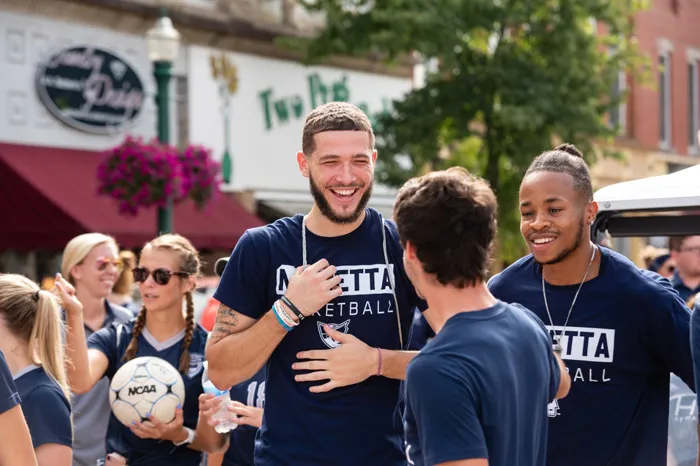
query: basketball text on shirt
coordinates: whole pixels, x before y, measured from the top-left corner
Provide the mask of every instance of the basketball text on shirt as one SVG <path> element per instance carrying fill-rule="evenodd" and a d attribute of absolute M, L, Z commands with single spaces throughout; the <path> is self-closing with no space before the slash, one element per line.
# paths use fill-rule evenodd
<path fill-rule="evenodd" d="M 564 327 L 547 325 L 546 327 L 552 337 L 564 331 L 561 341 L 562 351 L 562 357 L 566 362 L 567 368 L 573 383 L 581 382 L 592 383 L 607 383 L 611 380 L 605 367 L 595 367 L 600 364 L 594 364 L 594 367 L 578 367 L 577 362 L 610 364 L 614 361 L 615 329 L 610 329 L 579 327 Z M 555 400 L 548 406 L 548 417 L 554 417 L 560 415 L 560 404 Z"/>
<path fill-rule="evenodd" d="M 367 299 L 333 302 L 328 303 L 314 315 L 321 317 L 346 317 L 346 316 L 391 314 L 395 312 L 395 305 L 391 296 L 392 290 L 391 283 L 395 280 L 394 265 L 390 263 L 389 270 L 385 264 L 337 266 L 336 274 L 341 276 L 342 280 L 339 285 L 343 291 L 342 297 L 360 296 L 364 297 L 384 295 L 388 298 Z M 289 279 L 296 272 L 296 267 L 291 265 L 280 265 L 276 272 L 276 293 L 281 296 L 286 292 Z"/>

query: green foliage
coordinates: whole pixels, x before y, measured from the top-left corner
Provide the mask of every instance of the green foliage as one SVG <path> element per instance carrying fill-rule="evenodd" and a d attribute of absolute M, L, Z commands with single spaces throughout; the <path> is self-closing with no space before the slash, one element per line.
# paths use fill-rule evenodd
<path fill-rule="evenodd" d="M 618 129 L 609 127 L 604 115 L 623 98 L 611 93 L 620 69 L 629 72 L 638 80 L 644 63 L 637 52 L 630 19 L 643 4 L 629 0 L 301 0 L 308 10 L 325 12 L 328 26 L 313 40 L 297 40 L 294 45 L 303 49 L 311 63 L 329 55 L 367 56 L 370 52 L 391 62 L 411 55 L 438 59 L 440 72 L 428 76 L 425 87 L 412 91 L 404 100 L 394 102 L 394 111 L 381 119 L 377 130 L 380 155 L 377 170 L 378 181 L 397 186 L 427 168 L 438 169 L 460 164 L 488 179 L 500 198 L 500 253 L 503 260 L 510 261 L 520 256 L 524 246 L 518 231 L 517 191 L 522 175 L 533 158 L 559 140 L 574 143 L 591 158 L 609 146 Z M 590 18 L 607 29 L 604 34 L 593 34 Z"/>

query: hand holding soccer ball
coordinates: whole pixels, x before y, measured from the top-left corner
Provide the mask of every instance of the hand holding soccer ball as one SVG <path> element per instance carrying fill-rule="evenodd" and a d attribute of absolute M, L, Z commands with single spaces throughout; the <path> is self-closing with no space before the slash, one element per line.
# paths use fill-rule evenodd
<path fill-rule="evenodd" d="M 147 417 L 149 423 L 143 422 L 133 422 L 130 428 L 133 434 L 144 439 L 154 439 L 167 440 L 174 443 L 183 441 L 187 436 L 187 432 L 183 429 L 184 421 L 182 408 L 178 407 L 175 412 L 175 418 L 168 423 L 162 423 L 154 416 L 150 414 Z"/>

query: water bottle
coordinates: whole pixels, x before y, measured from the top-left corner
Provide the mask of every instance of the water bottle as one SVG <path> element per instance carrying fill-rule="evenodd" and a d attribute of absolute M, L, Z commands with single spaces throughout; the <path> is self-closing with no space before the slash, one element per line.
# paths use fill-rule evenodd
<path fill-rule="evenodd" d="M 215 431 L 218 433 L 226 433 L 236 428 L 239 425 L 229 420 L 236 415 L 228 411 L 227 407 L 230 401 L 230 395 L 228 390 L 223 391 L 216 388 L 209 378 L 208 375 L 208 370 L 207 363 L 205 360 L 204 365 L 204 371 L 202 377 L 202 385 L 204 393 L 212 394 L 222 400 L 219 410 L 212 416 L 212 420 L 220 422 L 215 427 Z"/>

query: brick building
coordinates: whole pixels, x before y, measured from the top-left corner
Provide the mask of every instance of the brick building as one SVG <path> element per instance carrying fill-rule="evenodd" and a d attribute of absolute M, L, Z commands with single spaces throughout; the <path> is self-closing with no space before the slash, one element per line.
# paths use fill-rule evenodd
<path fill-rule="evenodd" d="M 669 173 L 700 162 L 700 152 L 697 133 L 700 126 L 700 90 L 698 77 L 700 58 L 700 0 L 652 0 L 648 8 L 635 16 L 635 33 L 640 51 L 648 57 L 653 67 L 649 83 L 638 83 L 621 74 L 618 88 L 628 91 L 626 102 L 610 115 L 611 122 L 619 122 L 622 132 L 616 140 L 616 146 L 626 155 L 622 161 L 608 159 L 602 160 L 593 167 L 594 182 L 597 188 L 616 182 Z M 615 248 L 635 259 L 636 252 L 648 241 L 642 238 L 615 242 Z"/>

